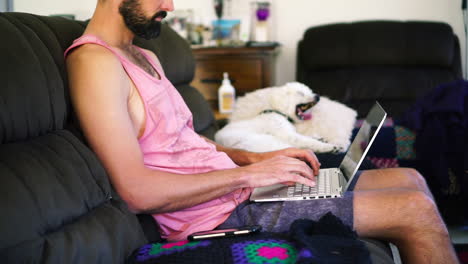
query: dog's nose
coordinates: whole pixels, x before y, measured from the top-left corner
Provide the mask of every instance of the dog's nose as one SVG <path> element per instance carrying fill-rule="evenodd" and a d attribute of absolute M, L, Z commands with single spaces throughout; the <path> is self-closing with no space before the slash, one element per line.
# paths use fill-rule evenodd
<path fill-rule="evenodd" d="M 315 95 L 315 101 L 318 102 L 320 101 L 320 96 L 319 95 Z"/>

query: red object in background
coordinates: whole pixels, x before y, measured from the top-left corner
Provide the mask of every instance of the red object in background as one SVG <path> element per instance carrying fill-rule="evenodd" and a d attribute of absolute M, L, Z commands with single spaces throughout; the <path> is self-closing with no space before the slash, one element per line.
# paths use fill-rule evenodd
<path fill-rule="evenodd" d="M 459 252 L 458 255 L 459 259 L 461 263 L 462 264 L 468 264 L 468 252 Z"/>

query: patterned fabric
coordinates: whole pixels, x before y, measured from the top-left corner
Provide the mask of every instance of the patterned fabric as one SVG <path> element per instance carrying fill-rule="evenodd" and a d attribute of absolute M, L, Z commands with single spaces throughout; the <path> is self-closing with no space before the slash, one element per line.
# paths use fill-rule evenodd
<path fill-rule="evenodd" d="M 416 158 L 416 153 L 414 147 L 414 143 L 416 139 L 415 133 L 408 128 L 395 124 L 392 118 L 387 118 L 382 127 L 366 157 L 366 159 L 372 163 L 376 168 L 414 167 L 417 167 Z M 362 124 L 362 120 L 357 120 L 353 135 L 355 135 Z"/>
<path fill-rule="evenodd" d="M 285 264 L 296 263 L 298 256 L 298 250 L 294 247 L 292 243 L 284 240 L 275 240 L 272 239 L 268 240 L 254 240 L 236 243 L 231 246 L 234 263 L 243 264 L 251 264 L 249 263 L 262 264 L 272 263 Z M 302 250 L 308 253 L 303 253 L 300 255 L 310 257 L 311 253 L 307 250 Z"/>
<path fill-rule="evenodd" d="M 142 247 L 135 258 L 139 261 L 144 261 L 148 260 L 152 258 L 157 258 L 166 255 L 181 253 L 187 250 L 192 250 L 196 249 L 200 247 L 205 247 L 210 245 L 211 241 L 207 240 L 201 241 L 194 241 L 190 242 L 187 240 L 175 242 L 165 243 L 161 243 L 149 244 Z"/>
<path fill-rule="evenodd" d="M 397 159 L 401 159 L 412 160 L 416 159 L 416 153 L 414 149 L 414 144 L 416 137 L 415 133 L 405 127 L 396 125 L 395 128 L 396 139 L 397 145 Z"/>
<path fill-rule="evenodd" d="M 265 232 L 263 233 L 246 236 L 219 238 L 207 240 L 195 241 L 188 241 L 186 240 L 177 242 L 148 244 L 140 248 L 134 256 L 133 263 L 202 263 L 204 264 L 215 263 L 257 264 L 291 264 L 296 263 L 301 259 L 303 260 L 312 258 L 312 253 L 308 250 L 294 243 L 293 240 L 280 233 L 273 233 Z"/>
<path fill-rule="evenodd" d="M 368 158 L 376 168 L 392 168 L 399 167 L 399 164 L 397 159 L 395 158 L 382 158 L 372 157 L 368 157 Z"/>
<path fill-rule="evenodd" d="M 357 263 L 370 264 L 370 256 L 367 247 L 357 238 L 357 234 L 349 227 L 344 225 L 342 221 L 331 213 L 328 213 L 317 221 L 298 219 L 292 223 L 289 231 L 281 233 L 265 232 L 243 236 L 216 238 L 198 241 L 183 241 L 168 243 L 159 243 L 146 245 L 137 250 L 129 260 L 129 263 L 142 264 L 159 263 L 157 264 L 174 263 L 181 264 L 185 263 L 216 264 L 222 263 L 227 264 L 233 263 L 240 264 L 290 264 L 294 263 L 303 264 L 352 264 Z"/>

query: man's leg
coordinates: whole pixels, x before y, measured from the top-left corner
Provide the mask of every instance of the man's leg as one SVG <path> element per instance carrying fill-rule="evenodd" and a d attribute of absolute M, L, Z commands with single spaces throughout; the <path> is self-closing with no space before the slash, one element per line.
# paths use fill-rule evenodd
<path fill-rule="evenodd" d="M 390 241 L 398 246 L 403 259 L 405 263 L 458 263 L 457 258 L 454 252 L 447 229 L 438 211 L 433 199 L 422 178 L 416 171 L 408 169 L 392 169 L 390 170 L 379 170 L 367 171 L 362 174 L 356 186 L 354 194 L 354 226 L 359 235 L 367 237 L 380 238 Z"/>

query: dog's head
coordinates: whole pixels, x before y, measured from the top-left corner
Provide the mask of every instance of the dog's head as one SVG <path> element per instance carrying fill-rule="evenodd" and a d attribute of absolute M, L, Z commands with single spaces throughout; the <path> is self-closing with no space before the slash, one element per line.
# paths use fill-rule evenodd
<path fill-rule="evenodd" d="M 271 95 L 270 100 L 272 108 L 285 114 L 292 118 L 296 122 L 304 120 L 310 120 L 312 117 L 312 108 L 320 101 L 320 96 L 312 92 L 312 90 L 308 87 L 303 84 L 296 82 L 292 82 L 280 87 L 275 88 L 275 90 Z"/>

